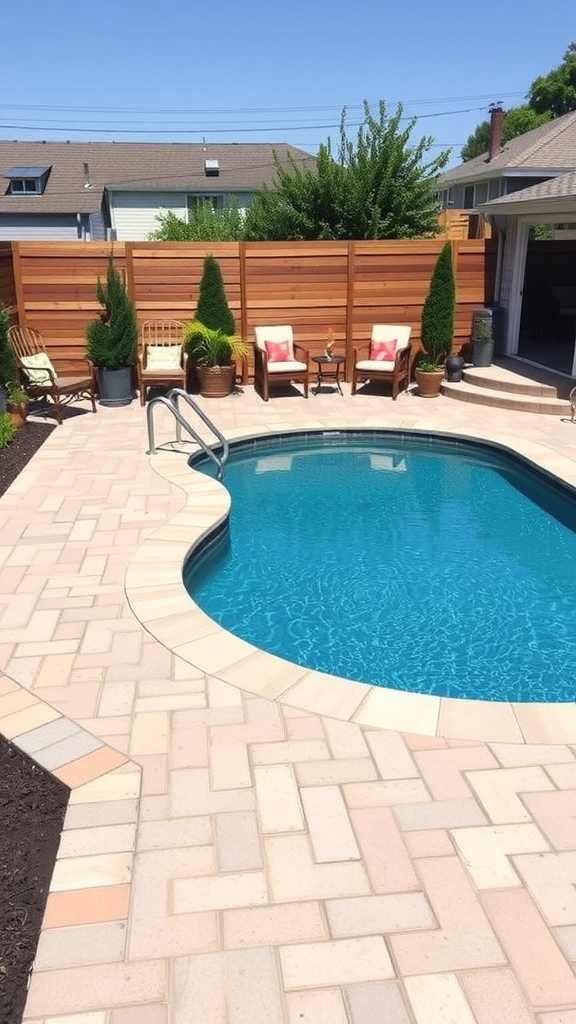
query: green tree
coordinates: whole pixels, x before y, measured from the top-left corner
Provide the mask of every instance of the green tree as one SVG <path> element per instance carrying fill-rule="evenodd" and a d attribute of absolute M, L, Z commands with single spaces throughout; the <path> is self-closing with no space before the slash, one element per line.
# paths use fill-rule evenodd
<path fill-rule="evenodd" d="M 200 203 L 190 211 L 187 222 L 172 211 L 160 211 L 156 219 L 160 226 L 148 236 L 150 240 L 165 241 L 241 241 L 244 236 L 244 213 L 237 205 L 231 204 L 215 210 L 209 200 Z"/>
<path fill-rule="evenodd" d="M 537 77 L 531 84 L 527 94 L 528 103 L 511 109 L 504 114 L 503 125 L 503 139 L 504 143 L 551 120 L 576 109 L 576 42 L 571 42 L 568 47 L 559 66 L 542 76 Z M 485 121 L 478 125 L 461 150 L 461 159 L 466 161 L 482 154 L 489 149 L 490 128 L 489 121 Z"/>
<path fill-rule="evenodd" d="M 9 383 L 14 384 L 18 378 L 15 357 L 8 338 L 8 331 L 10 324 L 10 314 L 8 309 L 4 305 L 0 305 L 0 387 L 6 388 Z"/>
<path fill-rule="evenodd" d="M 433 272 L 428 293 L 423 306 L 421 320 L 421 340 L 428 361 L 435 365 L 441 365 L 449 354 L 452 346 L 454 331 L 455 303 L 456 296 L 451 243 L 447 241 L 438 255 Z"/>
<path fill-rule="evenodd" d="M 564 54 L 563 59 L 560 65 L 543 76 L 539 76 L 532 82 L 528 94 L 530 107 L 537 113 L 549 113 L 551 117 L 559 117 L 571 111 L 576 109 L 576 42 L 571 42 Z"/>
<path fill-rule="evenodd" d="M 210 254 L 205 257 L 202 277 L 200 281 L 197 307 L 195 316 L 195 320 L 200 322 L 207 328 L 221 331 L 226 335 L 233 336 L 235 332 L 235 323 L 233 314 L 227 302 L 221 270 L 218 262 L 214 256 Z"/>
<path fill-rule="evenodd" d="M 521 105 L 504 112 L 502 130 L 502 144 L 537 127 L 551 119 L 551 113 L 547 111 L 540 114 L 536 113 L 529 105 Z M 490 140 L 490 122 L 486 120 L 478 125 L 474 132 L 468 139 L 461 151 L 461 157 L 464 162 L 488 152 Z"/>
<path fill-rule="evenodd" d="M 390 118 L 381 100 L 377 119 L 372 115 L 368 104 L 364 102 L 364 118 L 354 142 L 349 139 L 346 126 L 346 110 L 342 112 L 337 160 L 333 158 L 330 141 L 320 145 L 315 168 L 300 167 L 291 159 L 283 167 L 277 157 L 275 179 L 272 187 L 264 187 L 257 192 L 246 216 L 246 238 L 257 240 L 298 240 L 373 239 L 431 237 L 438 233 L 436 187 L 436 178 L 448 160 L 448 150 L 425 162 L 433 140 L 427 136 L 410 146 L 410 138 L 417 119 L 412 119 L 401 129 L 402 106 Z"/>
<path fill-rule="evenodd" d="M 137 340 L 138 332 L 135 307 L 127 291 L 124 275 L 119 273 L 111 255 L 107 267 L 106 284 L 98 278 L 96 292 L 98 300 L 103 307 L 103 312 L 97 320 L 90 321 L 86 326 L 87 357 L 97 366 L 113 369 L 135 365 L 136 360 Z"/>

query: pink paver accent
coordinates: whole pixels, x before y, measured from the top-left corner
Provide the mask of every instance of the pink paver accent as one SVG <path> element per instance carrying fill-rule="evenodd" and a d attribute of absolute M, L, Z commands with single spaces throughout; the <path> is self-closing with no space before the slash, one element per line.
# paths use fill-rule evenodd
<path fill-rule="evenodd" d="M 43 922 L 43 928 L 55 928 L 68 926 L 126 919 L 128 915 L 130 888 L 127 884 L 89 889 L 60 892 L 54 891 L 49 894 Z"/>
<path fill-rule="evenodd" d="M 103 747 L 91 753 L 54 771 L 54 775 L 71 788 L 76 788 L 127 762 L 126 756 L 108 747 Z"/>
<path fill-rule="evenodd" d="M 414 870 L 391 811 L 387 808 L 369 808 L 351 811 L 351 817 L 354 828 L 375 893 L 387 893 L 413 891 L 420 888 L 420 882 Z"/>
<path fill-rule="evenodd" d="M 507 953 L 513 968 L 534 1007 L 570 1006 L 576 1004 L 576 976 L 558 948 L 530 896 L 524 891 L 509 890 L 505 892 L 486 892 L 482 898 L 484 906 L 497 933 Z"/>

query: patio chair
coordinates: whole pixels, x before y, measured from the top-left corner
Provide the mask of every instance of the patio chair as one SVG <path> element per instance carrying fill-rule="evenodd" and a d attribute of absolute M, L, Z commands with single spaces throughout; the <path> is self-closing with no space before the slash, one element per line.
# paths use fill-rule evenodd
<path fill-rule="evenodd" d="M 58 424 L 62 424 L 63 406 L 79 400 L 90 400 L 92 408 L 92 413 L 96 413 L 94 368 L 86 358 L 72 356 L 66 357 L 67 361 L 78 366 L 78 373 L 64 375 L 56 371 L 47 353 L 43 337 L 39 331 L 26 326 L 11 326 L 8 332 L 9 340 L 16 358 L 20 383 L 32 400 L 44 400 L 48 406 L 53 405 Z"/>
<path fill-rule="evenodd" d="M 405 388 L 409 385 L 412 365 L 410 337 L 412 327 L 404 325 L 389 325 L 377 324 L 372 327 L 371 339 L 369 343 L 354 349 L 354 364 L 351 394 L 356 394 L 358 382 L 376 382 L 383 381 L 392 384 L 392 399 L 396 399 L 402 384 Z"/>
<path fill-rule="evenodd" d="M 141 326 L 137 370 L 138 385 L 141 405 L 145 405 L 147 389 L 154 386 L 179 387 L 186 390 L 188 356 L 184 348 L 184 322 L 172 319 L 146 321 Z"/>
<path fill-rule="evenodd" d="M 260 392 L 264 401 L 268 401 L 270 384 L 283 384 L 297 382 L 303 385 L 304 397 L 308 398 L 309 378 L 309 354 L 304 348 L 294 343 L 292 326 L 276 325 L 274 326 L 259 326 L 255 328 L 255 386 Z"/>

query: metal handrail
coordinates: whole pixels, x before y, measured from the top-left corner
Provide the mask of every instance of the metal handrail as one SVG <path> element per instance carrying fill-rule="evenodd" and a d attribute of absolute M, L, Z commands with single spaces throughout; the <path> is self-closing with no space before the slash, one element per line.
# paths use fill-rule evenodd
<path fill-rule="evenodd" d="M 152 399 L 147 405 L 147 421 L 149 449 L 148 454 L 154 455 L 157 451 L 155 444 L 153 417 L 153 408 L 160 403 L 170 409 L 176 421 L 176 440 L 179 444 L 182 440 L 182 427 L 186 430 L 217 468 L 217 479 L 222 479 L 224 469 L 229 453 L 229 445 L 227 440 L 210 419 L 186 391 L 180 388 L 174 388 L 169 391 L 168 396 L 159 396 Z M 188 405 L 193 409 L 222 445 L 222 454 L 220 458 L 187 421 L 178 407 L 178 398 L 184 398 Z"/>

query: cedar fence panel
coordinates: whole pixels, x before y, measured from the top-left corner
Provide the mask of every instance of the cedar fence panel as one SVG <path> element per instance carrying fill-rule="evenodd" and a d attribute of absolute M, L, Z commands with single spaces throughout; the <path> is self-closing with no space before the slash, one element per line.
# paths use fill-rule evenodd
<path fill-rule="evenodd" d="M 108 257 L 111 251 L 119 269 L 125 272 L 128 286 L 136 305 L 138 321 L 170 317 L 187 320 L 194 316 L 205 255 L 212 252 L 220 264 L 229 303 L 235 316 L 238 333 L 251 342 L 256 324 L 292 324 L 296 340 L 308 347 L 311 354 L 321 353 L 329 326 L 335 331 L 336 350 L 346 354 L 349 375 L 355 345 L 369 337 L 372 323 L 410 323 L 414 340 L 419 341 L 421 311 L 437 256 L 445 240 L 441 237 L 432 240 L 276 243 L 169 243 L 147 242 L 105 243 L 11 242 L 12 261 L 8 260 L 4 246 L 0 246 L 0 286 L 19 321 L 43 332 L 52 358 L 62 367 L 70 356 L 84 354 L 84 325 L 101 310 L 95 292 L 97 278 L 105 276 Z M 457 287 L 457 303 L 454 348 L 457 352 L 469 339 L 473 309 L 492 300 L 496 243 L 487 239 L 452 240 Z"/>

